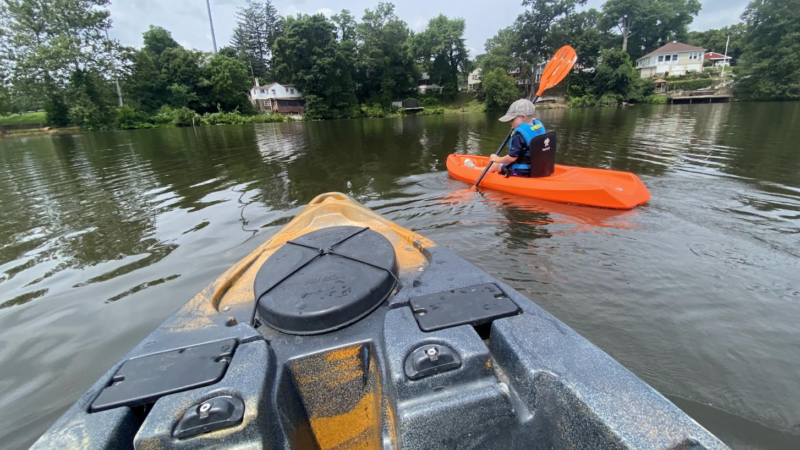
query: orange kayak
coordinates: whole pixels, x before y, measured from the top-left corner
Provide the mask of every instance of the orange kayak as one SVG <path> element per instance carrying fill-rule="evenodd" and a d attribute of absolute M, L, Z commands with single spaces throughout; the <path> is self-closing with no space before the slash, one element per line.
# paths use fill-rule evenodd
<path fill-rule="evenodd" d="M 498 190 L 529 197 L 565 203 L 616 209 L 632 209 L 647 202 L 650 198 L 649 192 L 637 176 L 627 172 L 556 165 L 552 176 L 537 178 L 509 177 L 494 173 L 487 174 L 481 182 L 480 187 Z M 489 157 L 458 154 L 450 154 L 447 159 L 446 165 L 449 173 L 453 178 L 474 184 L 489 161 Z M 473 161 L 475 168 L 463 165 L 466 158 Z"/>

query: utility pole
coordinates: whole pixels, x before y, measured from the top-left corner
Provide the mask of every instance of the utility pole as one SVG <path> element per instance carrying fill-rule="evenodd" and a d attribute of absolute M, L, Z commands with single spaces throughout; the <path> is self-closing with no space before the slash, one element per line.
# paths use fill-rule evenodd
<path fill-rule="evenodd" d="M 729 35 L 728 35 L 726 43 L 726 47 L 723 62 L 723 66 L 722 70 L 721 75 L 724 81 L 725 72 L 725 68 L 727 61 L 727 55 L 730 37 Z"/>
<path fill-rule="evenodd" d="M 118 94 L 118 98 L 119 108 L 123 107 L 123 101 L 120 87 L 116 73 L 112 73 L 115 82 L 117 94 Z M 109 47 L 109 53 L 111 58 L 111 62 L 116 70 L 116 64 L 114 63 L 114 59 L 113 52 L 108 32 L 108 28 L 106 28 L 105 31 L 106 36 Z"/>
<path fill-rule="evenodd" d="M 206 0 L 208 12 L 211 34 L 213 46 L 214 53 L 217 53 L 217 48 L 214 31 L 213 23 L 210 5 L 210 0 Z"/>

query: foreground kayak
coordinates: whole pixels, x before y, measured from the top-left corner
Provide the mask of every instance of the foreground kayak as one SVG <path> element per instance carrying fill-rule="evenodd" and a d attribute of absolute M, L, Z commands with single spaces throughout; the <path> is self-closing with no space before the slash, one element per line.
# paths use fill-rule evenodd
<path fill-rule="evenodd" d="M 498 174 L 487 174 L 481 182 L 481 187 L 503 191 L 524 196 L 559 202 L 615 209 L 632 209 L 647 202 L 651 198 L 649 193 L 637 175 L 625 172 L 557 165 L 552 176 L 537 178 L 509 177 Z M 472 184 L 476 182 L 489 161 L 489 157 L 458 154 L 450 154 L 447 159 L 447 170 L 452 177 Z M 465 159 L 470 159 L 476 167 L 464 166 Z"/>
<path fill-rule="evenodd" d="M 277 234 L 201 291 L 101 377 L 37 442 L 33 448 L 97 448 L 178 449 L 195 448 L 338 449 L 550 449 L 555 448 L 722 449 L 726 446 L 641 380 L 588 341 L 509 286 L 420 235 L 396 225 L 340 193 L 321 194 Z"/>

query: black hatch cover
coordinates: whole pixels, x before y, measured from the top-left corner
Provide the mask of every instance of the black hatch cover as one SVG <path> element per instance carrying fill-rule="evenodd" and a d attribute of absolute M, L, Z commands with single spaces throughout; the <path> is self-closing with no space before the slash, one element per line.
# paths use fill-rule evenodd
<path fill-rule="evenodd" d="M 428 332 L 465 324 L 476 325 L 486 324 L 496 319 L 517 314 L 519 307 L 511 300 L 492 282 L 478 285 L 441 292 L 418 297 L 411 299 L 411 307 L 419 326 L 422 331 Z"/>
<path fill-rule="evenodd" d="M 106 387 L 94 401 L 91 408 L 93 412 L 124 406 L 134 406 L 151 403 L 162 396 L 216 383 L 223 378 L 238 342 L 235 338 L 132 358 L 124 363 L 112 378 L 110 386 Z"/>
<path fill-rule="evenodd" d="M 337 226 L 313 231 L 288 242 L 269 257 L 259 270 L 254 284 L 259 316 L 264 323 L 282 332 L 301 335 L 325 333 L 348 325 L 367 315 L 390 295 L 396 283 L 396 259 L 394 247 L 384 236 L 367 228 L 348 226 Z"/>

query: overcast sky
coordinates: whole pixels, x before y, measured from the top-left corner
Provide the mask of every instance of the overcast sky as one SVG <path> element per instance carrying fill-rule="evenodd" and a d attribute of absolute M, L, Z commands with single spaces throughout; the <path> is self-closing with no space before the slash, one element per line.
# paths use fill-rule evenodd
<path fill-rule="evenodd" d="M 161 26 L 170 31 L 175 39 L 184 47 L 207 51 L 212 51 L 212 43 L 205 0 L 111 0 L 112 35 L 124 44 L 138 47 L 142 46 L 142 34 L 151 25 Z M 404 0 L 395 2 L 395 13 L 415 31 L 423 30 L 428 20 L 442 13 L 450 17 L 463 17 L 466 22 L 466 41 L 472 57 L 483 52 L 484 42 L 501 28 L 511 25 L 519 13 L 523 11 L 520 0 L 457 1 L 451 0 Z M 282 16 L 320 12 L 329 15 L 348 8 L 358 20 L 366 8 L 374 8 L 379 0 L 272 0 Z M 706 0 L 700 13 L 691 26 L 691 30 L 703 30 L 725 26 L 737 22 L 749 0 Z M 228 44 L 235 22 L 236 9 L 245 4 L 246 0 L 210 0 L 218 48 Z M 600 8 L 604 0 L 589 0 L 586 7 Z"/>

